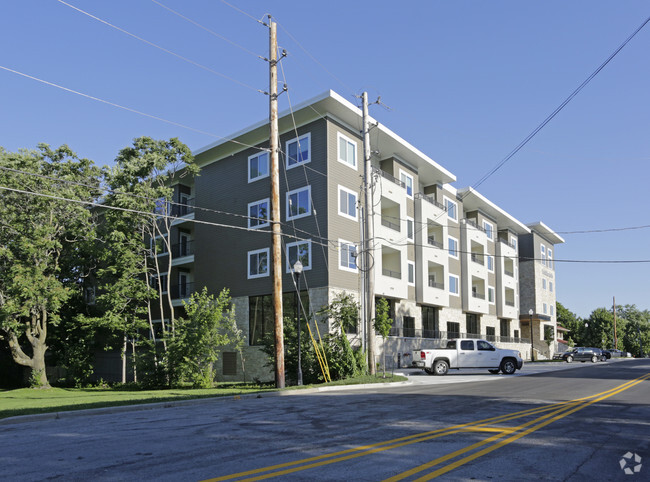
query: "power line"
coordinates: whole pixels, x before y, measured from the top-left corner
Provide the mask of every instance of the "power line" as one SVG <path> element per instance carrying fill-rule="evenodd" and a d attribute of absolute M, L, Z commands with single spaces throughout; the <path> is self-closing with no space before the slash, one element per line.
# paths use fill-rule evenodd
<path fill-rule="evenodd" d="M 10 72 L 65 91 L 121 109 L 172 125 L 205 135 L 243 146 L 263 151 L 268 151 L 268 149 L 249 145 L 238 141 L 201 130 L 182 124 L 127 107 L 87 94 L 68 88 L 22 72 L 0 65 L 0 69 Z"/>
<path fill-rule="evenodd" d="M 190 59 L 158 45 L 123 29 L 72 5 L 62 0 L 55 0 L 60 3 L 104 24 L 136 39 L 160 50 L 193 65 L 211 73 L 231 81 L 239 85 L 247 88 L 256 92 L 263 92 L 258 89 L 250 85 L 236 79 Z"/>
<path fill-rule="evenodd" d="M 516 154 L 567 105 L 610 61 L 619 53 L 650 20 L 649 16 L 591 75 L 577 88 L 538 126 L 498 164 L 473 185 L 475 189 L 500 169 L 504 165 Z"/>
<path fill-rule="evenodd" d="M 212 35 L 220 39 L 225 41 L 247 53 L 248 53 L 260 59 L 264 60 L 264 57 L 250 50 L 218 33 L 217 33 L 210 29 L 187 17 L 165 5 L 161 3 L 156 0 L 150 0 L 154 3 L 174 14 L 183 19 L 202 29 Z"/>
<path fill-rule="evenodd" d="M 261 24 L 265 26 L 267 26 L 267 24 L 261 20 L 257 19 L 251 15 L 235 6 L 224 0 L 221 0 L 222 2 L 223 3 L 235 10 L 250 18 L 256 22 Z M 262 18 L 267 15 L 268 14 L 263 14 Z"/>

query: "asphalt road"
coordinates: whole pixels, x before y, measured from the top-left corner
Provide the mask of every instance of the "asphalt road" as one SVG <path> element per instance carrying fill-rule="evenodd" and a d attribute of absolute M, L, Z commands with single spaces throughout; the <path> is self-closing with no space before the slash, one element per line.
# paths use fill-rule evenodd
<path fill-rule="evenodd" d="M 61 414 L 60 418 L 18 420 L 0 425 L 0 477 L 4 480 L 254 480 L 273 476 L 278 480 L 427 480 L 438 476 L 442 480 L 484 480 L 517 481 L 534 479 L 553 480 L 650 480 L 650 378 L 650 360 L 613 360 L 605 363 L 527 365 L 520 376 L 489 375 L 483 372 L 453 373 L 443 377 L 430 377 L 408 370 L 412 382 L 395 386 L 299 393 L 283 396 L 203 401 L 172 407 L 111 413 Z"/>

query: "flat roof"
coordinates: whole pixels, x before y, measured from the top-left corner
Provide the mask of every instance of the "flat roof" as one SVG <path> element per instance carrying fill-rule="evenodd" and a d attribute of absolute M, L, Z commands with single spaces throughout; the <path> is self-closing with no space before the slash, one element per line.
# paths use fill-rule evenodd
<path fill-rule="evenodd" d="M 553 244 L 561 244 L 565 242 L 565 240 L 542 222 L 538 221 L 534 223 L 527 224 L 527 227 L 536 232 L 545 238 Z"/>
<path fill-rule="evenodd" d="M 353 130 L 358 131 L 362 118 L 362 110 L 332 90 L 328 90 L 315 97 L 297 105 L 291 110 L 285 110 L 279 114 L 278 128 L 281 134 L 293 130 L 294 120 L 297 127 L 321 118 L 340 122 Z M 373 135 L 373 149 L 383 153 L 382 159 L 395 156 L 417 169 L 420 180 L 424 185 L 443 184 L 456 181 L 456 176 L 369 115 L 369 121 L 381 135 Z M 269 120 L 264 120 L 232 134 L 226 139 L 220 140 L 195 150 L 193 155 L 201 158 L 196 161 L 201 165 L 208 164 L 251 146 L 268 143 L 269 133 Z"/>
<path fill-rule="evenodd" d="M 486 198 L 471 187 L 458 189 L 458 193 L 462 198 L 463 206 L 466 211 L 470 211 L 476 209 L 481 210 L 494 219 L 497 223 L 498 228 L 508 228 L 517 234 L 527 234 L 531 231 L 527 226 Z"/>

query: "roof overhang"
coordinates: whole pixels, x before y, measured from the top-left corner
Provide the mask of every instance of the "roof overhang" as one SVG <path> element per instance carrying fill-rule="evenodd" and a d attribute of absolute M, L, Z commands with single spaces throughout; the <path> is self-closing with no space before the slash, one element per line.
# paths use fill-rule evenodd
<path fill-rule="evenodd" d="M 480 210 L 495 220 L 499 229 L 503 229 L 507 228 L 519 235 L 527 234 L 532 232 L 527 226 L 493 203 L 471 187 L 469 187 L 458 190 L 458 194 L 462 199 L 464 211 Z"/>
<path fill-rule="evenodd" d="M 527 224 L 528 229 L 529 228 L 543 237 L 553 244 L 561 244 L 565 242 L 565 240 L 542 222 L 538 221 L 539 222 Z"/>
<path fill-rule="evenodd" d="M 294 130 L 294 124 L 299 127 L 319 119 L 330 119 L 358 132 L 363 119 L 361 109 L 333 91 L 329 90 L 294 107 L 279 114 L 278 127 L 280 134 Z M 382 159 L 394 156 L 403 160 L 416 169 L 421 183 L 427 185 L 438 183 L 443 184 L 456 181 L 455 175 L 438 164 L 432 159 L 370 116 L 369 121 L 378 135 L 373 135 L 373 150 L 379 151 Z M 263 145 L 268 146 L 269 132 L 269 121 L 264 120 L 232 134 L 228 137 L 198 149 L 193 153 L 201 167 L 252 146 Z"/>

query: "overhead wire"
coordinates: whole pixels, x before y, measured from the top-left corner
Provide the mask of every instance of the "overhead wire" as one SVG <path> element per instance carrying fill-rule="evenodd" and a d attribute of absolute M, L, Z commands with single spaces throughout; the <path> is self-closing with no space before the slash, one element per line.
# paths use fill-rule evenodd
<path fill-rule="evenodd" d="M 56 0 L 56 1 L 85 15 L 127 35 L 162 51 L 186 62 L 213 74 L 231 81 L 239 85 L 254 91 L 257 92 L 262 92 L 261 90 L 223 73 L 215 70 L 200 63 L 183 56 L 145 39 L 100 18 L 62 0 Z"/>
<path fill-rule="evenodd" d="M 19 75 L 24 77 L 65 91 L 71 93 L 127 111 L 133 113 L 169 124 L 178 127 L 198 133 L 236 144 L 246 147 L 256 149 L 262 151 L 268 151 L 268 149 L 262 148 L 237 141 L 231 138 L 221 136 L 160 117 L 150 114 L 128 107 L 87 94 L 63 86 L 4 66 L 0 65 L 0 69 Z"/>

